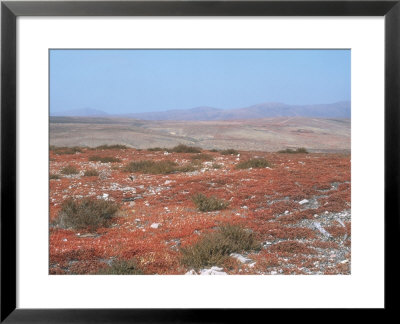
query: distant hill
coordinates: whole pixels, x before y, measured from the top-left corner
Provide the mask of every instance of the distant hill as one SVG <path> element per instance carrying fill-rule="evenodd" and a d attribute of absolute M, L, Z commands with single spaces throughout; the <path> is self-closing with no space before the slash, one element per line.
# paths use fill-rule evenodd
<path fill-rule="evenodd" d="M 108 114 L 107 113 L 103 111 L 90 108 L 84 108 L 80 109 L 70 110 L 58 112 L 51 112 L 50 114 L 51 116 L 55 116 L 78 117 L 95 117 L 108 116 Z"/>
<path fill-rule="evenodd" d="M 336 118 L 351 118 L 351 106 L 350 102 L 339 102 L 330 104 L 304 105 L 289 105 L 281 103 L 263 103 L 243 108 L 233 109 L 220 109 L 209 107 L 200 107 L 184 110 L 173 110 L 158 112 L 138 113 L 128 114 L 124 115 L 127 117 L 146 120 L 186 120 L 191 121 L 202 120 L 206 121 L 217 120 L 228 120 L 251 119 L 255 119 L 277 117 L 295 117 Z"/>
<path fill-rule="evenodd" d="M 143 120 L 196 121 L 237 120 L 255 119 L 277 117 L 303 117 L 326 118 L 351 118 L 351 103 L 347 101 L 334 103 L 330 104 L 300 105 L 291 105 L 280 103 L 263 103 L 243 108 L 229 109 L 221 109 L 210 107 L 198 107 L 189 109 L 139 113 L 135 113 L 120 115 L 111 115 L 114 117 L 126 117 Z M 81 116 L 92 117 L 111 116 L 104 112 L 93 109 L 83 109 L 79 110 L 73 110 L 61 113 L 53 114 L 51 116 Z"/>

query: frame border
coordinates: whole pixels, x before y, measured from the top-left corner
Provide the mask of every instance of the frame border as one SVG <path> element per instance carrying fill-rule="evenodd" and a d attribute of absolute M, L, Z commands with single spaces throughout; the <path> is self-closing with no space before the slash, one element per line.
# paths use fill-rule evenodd
<path fill-rule="evenodd" d="M 217 309 L 209 310 L 165 309 L 16 309 L 16 302 L 16 189 L 16 126 L 16 20 L 18 16 L 385 16 L 385 196 L 385 310 L 393 310 L 396 306 L 396 302 L 388 297 L 394 293 L 399 281 L 393 259 L 394 254 L 389 255 L 388 248 L 393 249 L 400 232 L 400 192 L 399 188 L 400 176 L 399 168 L 400 162 L 400 111 L 400 0 L 350 0 L 346 1 L 324 0 L 303 1 L 299 0 L 219 1 L 168 1 L 1 1 L 1 194 L 0 198 L 1 206 L 1 258 L 0 262 L 1 280 L 1 304 L 0 321 L 8 323 L 78 323 L 99 322 L 106 323 L 161 322 L 167 323 L 176 322 L 236 322 L 242 316 L 248 320 L 250 316 L 265 315 L 265 311 L 258 309 L 235 310 Z"/>

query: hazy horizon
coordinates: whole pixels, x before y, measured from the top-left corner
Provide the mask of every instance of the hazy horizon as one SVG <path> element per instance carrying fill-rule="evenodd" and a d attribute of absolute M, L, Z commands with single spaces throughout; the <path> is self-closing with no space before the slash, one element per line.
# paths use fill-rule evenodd
<path fill-rule="evenodd" d="M 221 109 L 230 109 L 241 108 L 268 102 L 282 103 L 290 105 L 302 105 L 327 104 L 346 101 L 350 101 L 350 50 L 50 50 L 50 114 L 55 114 L 66 111 L 86 109 L 99 110 L 111 115 L 191 109 L 197 107 L 211 107 Z"/>

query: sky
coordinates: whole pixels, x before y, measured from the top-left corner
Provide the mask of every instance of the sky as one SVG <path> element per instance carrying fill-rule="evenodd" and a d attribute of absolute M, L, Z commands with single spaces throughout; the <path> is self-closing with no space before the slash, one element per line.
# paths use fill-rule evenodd
<path fill-rule="evenodd" d="M 224 109 L 231 108 L 241 108 L 265 102 L 279 102 L 289 104 L 322 104 L 351 100 L 351 55 L 350 50 L 50 50 L 50 113 L 87 108 L 100 110 L 110 114 L 120 114 L 181 109 L 206 106 Z"/>

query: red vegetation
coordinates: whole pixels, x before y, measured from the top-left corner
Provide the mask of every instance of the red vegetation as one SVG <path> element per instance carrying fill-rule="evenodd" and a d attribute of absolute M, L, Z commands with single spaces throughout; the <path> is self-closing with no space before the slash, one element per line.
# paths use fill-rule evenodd
<path fill-rule="evenodd" d="M 114 157 L 121 162 L 103 163 L 89 160 L 94 150 L 84 149 L 73 154 L 58 154 L 50 151 L 50 174 L 59 174 L 65 166 L 74 165 L 81 173 L 74 175 L 60 175 L 60 179 L 50 179 L 50 274 L 93 274 L 117 260 L 135 259 L 139 268 L 146 274 L 184 274 L 189 270 L 180 263 L 180 248 L 195 243 L 204 234 L 225 223 L 238 224 L 253 231 L 262 244 L 262 250 L 246 256 L 256 262 L 250 266 L 230 257 L 224 264 L 224 271 L 230 274 L 315 274 L 350 274 L 351 225 L 350 220 L 351 198 L 350 171 L 350 156 L 337 154 L 287 154 L 252 152 L 240 152 L 240 157 L 233 155 L 222 155 L 217 152 L 205 152 L 215 159 L 211 162 L 205 161 L 199 164 L 196 171 L 184 172 L 179 171 L 169 174 L 145 174 L 138 172 L 124 172 L 123 168 L 130 162 L 148 160 L 173 162 L 180 166 L 190 165 L 193 153 L 169 153 L 130 149 L 116 150 L 107 149 L 96 151 L 96 155 Z M 55 223 L 62 204 L 69 197 L 76 198 L 89 197 L 114 201 L 122 206 L 109 228 L 100 228 L 93 232 L 58 228 Z M 230 203 L 226 209 L 209 212 L 200 212 L 193 203 L 192 196 L 200 192 L 208 197 L 214 196 Z M 264 158 L 272 165 L 268 168 L 236 169 L 236 164 L 251 158 Z M 83 177 L 85 170 L 96 170 L 100 175 L 91 177 Z M 315 222 L 319 223 L 330 236 L 325 235 L 315 227 Z M 222 168 L 214 169 L 212 163 L 219 163 Z M 346 216 L 339 216 L 343 212 L 347 212 Z M 305 199 L 307 203 L 300 204 Z"/>

